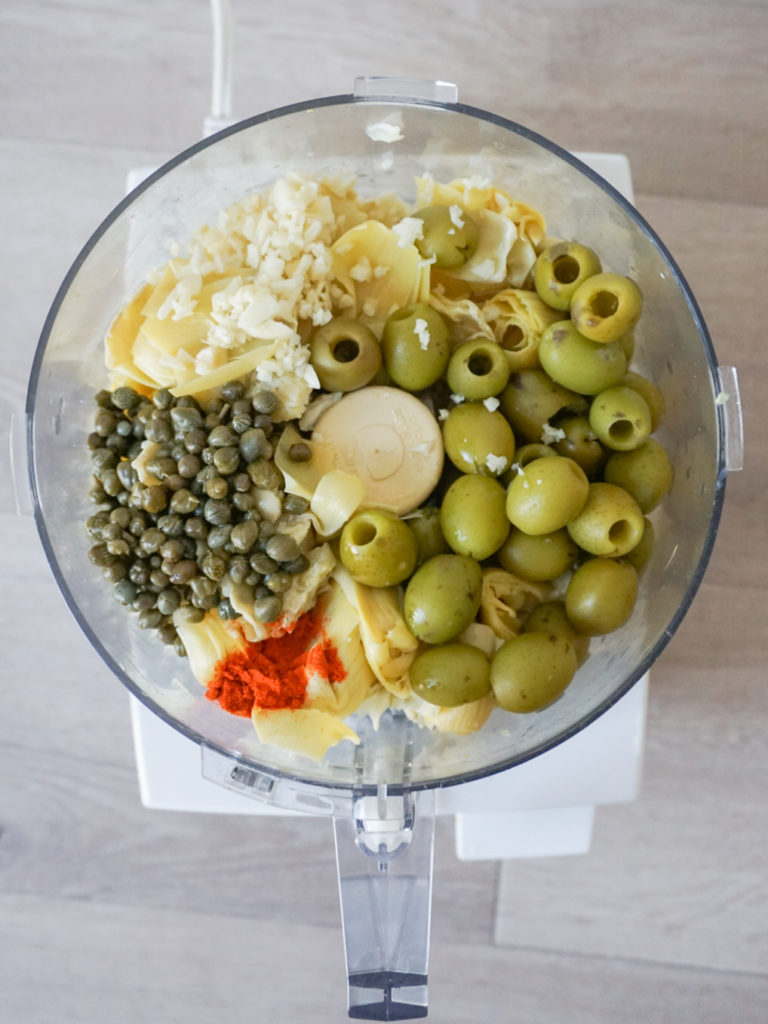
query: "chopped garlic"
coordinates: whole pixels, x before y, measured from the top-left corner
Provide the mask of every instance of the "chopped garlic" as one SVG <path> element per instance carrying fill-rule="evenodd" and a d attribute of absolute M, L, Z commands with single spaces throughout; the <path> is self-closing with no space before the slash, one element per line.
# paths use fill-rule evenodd
<path fill-rule="evenodd" d="M 427 321 L 422 318 L 417 318 L 414 325 L 414 333 L 418 338 L 421 349 L 425 351 L 428 349 L 431 338 Z"/>
<path fill-rule="evenodd" d="M 495 396 L 491 396 L 483 400 L 483 405 L 491 412 L 495 411 L 499 408 L 500 404 L 500 400 Z"/>
<path fill-rule="evenodd" d="M 491 453 L 487 455 L 485 462 L 486 467 L 492 474 L 497 475 L 501 473 L 507 468 L 508 462 L 507 457 L 502 455 L 496 455 Z"/>
<path fill-rule="evenodd" d="M 424 223 L 420 218 L 414 217 L 405 217 L 397 223 L 393 225 L 392 229 L 398 237 L 398 246 L 401 248 L 411 245 L 418 239 L 423 238 L 423 231 Z"/>
<path fill-rule="evenodd" d="M 458 204 L 452 204 L 449 208 L 449 213 L 451 221 L 455 228 L 462 228 L 465 223 L 463 211 Z"/>
<path fill-rule="evenodd" d="M 541 438 L 541 442 L 544 444 L 550 444 L 565 438 L 565 433 L 562 429 L 551 426 L 548 422 L 545 422 L 542 429 Z"/>

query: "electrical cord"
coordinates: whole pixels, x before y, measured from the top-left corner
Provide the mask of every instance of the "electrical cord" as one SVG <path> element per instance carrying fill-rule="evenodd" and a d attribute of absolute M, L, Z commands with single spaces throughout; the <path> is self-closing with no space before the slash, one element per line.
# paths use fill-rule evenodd
<path fill-rule="evenodd" d="M 212 56 L 212 83 L 210 112 L 204 119 L 203 128 L 204 138 L 209 136 L 233 123 L 232 84 L 233 44 L 233 33 L 232 16 L 230 0 L 211 0 L 212 34 L 213 49 Z"/>

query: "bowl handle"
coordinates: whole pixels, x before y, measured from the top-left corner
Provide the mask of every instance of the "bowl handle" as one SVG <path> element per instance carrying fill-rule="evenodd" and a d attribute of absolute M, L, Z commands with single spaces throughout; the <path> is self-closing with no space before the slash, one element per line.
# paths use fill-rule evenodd
<path fill-rule="evenodd" d="M 379 76 L 361 76 L 354 79 L 353 96 L 358 99 L 407 99 L 424 100 L 446 104 L 455 104 L 458 100 L 458 88 L 456 84 L 447 81 Z"/>
<path fill-rule="evenodd" d="M 434 797 L 432 791 L 390 793 L 382 783 L 374 795 L 358 797 L 351 816 L 333 818 L 348 982 L 349 1017 L 357 1019 L 385 1021 L 421 1018 L 427 1015 L 427 969 L 429 946 L 434 835 Z"/>

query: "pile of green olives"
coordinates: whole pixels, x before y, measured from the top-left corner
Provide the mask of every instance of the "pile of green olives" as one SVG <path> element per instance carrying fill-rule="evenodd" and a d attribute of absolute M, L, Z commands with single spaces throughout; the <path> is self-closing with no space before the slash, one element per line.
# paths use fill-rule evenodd
<path fill-rule="evenodd" d="M 357 581 L 373 586 L 400 587 L 404 620 L 420 646 L 409 673 L 413 692 L 438 707 L 454 707 L 492 696 L 498 706 L 518 714 L 546 707 L 561 695 L 588 654 L 590 639 L 618 630 L 631 616 L 638 594 L 638 579 L 653 548 L 653 525 L 648 518 L 672 485 L 672 467 L 665 448 L 652 436 L 664 414 L 663 398 L 656 384 L 629 368 L 643 298 L 631 279 L 604 271 L 597 253 L 581 243 L 560 240 L 540 252 L 530 278 L 531 289 L 563 317 L 540 332 L 537 364 L 512 371 L 502 345 L 485 335 L 455 340 L 451 323 L 433 307 L 421 302 L 392 312 L 380 333 L 380 363 L 369 353 L 364 375 L 336 359 L 339 377 L 326 378 L 326 337 L 358 338 L 359 352 L 367 351 L 366 329 L 330 324 L 316 332 L 313 355 L 323 387 L 347 390 L 363 386 L 374 376 L 423 398 L 440 419 L 446 460 L 441 482 L 423 507 L 403 519 L 384 509 L 362 509 L 346 524 L 339 541 L 339 559 Z M 517 634 L 499 639 L 491 655 L 470 642 L 465 631 L 483 617 L 484 581 L 488 569 L 503 570 L 512 582 L 540 586 L 546 595 L 520 623 Z M 478 246 L 475 228 L 468 216 L 460 232 L 446 206 L 419 211 L 425 229 L 417 246 L 444 272 L 462 265 Z M 551 598 L 553 583 L 562 597 Z"/>

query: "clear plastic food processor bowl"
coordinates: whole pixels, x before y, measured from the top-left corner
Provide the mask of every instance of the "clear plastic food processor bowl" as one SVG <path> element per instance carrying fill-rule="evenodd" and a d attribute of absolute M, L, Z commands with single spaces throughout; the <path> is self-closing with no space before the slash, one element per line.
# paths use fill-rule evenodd
<path fill-rule="evenodd" d="M 447 84 L 426 87 L 365 79 L 352 94 L 302 103 L 243 121 L 174 158 L 126 198 L 99 227 L 74 263 L 47 317 L 33 366 L 27 400 L 27 449 L 36 520 L 50 564 L 71 611 L 102 658 L 132 693 L 169 724 L 201 745 L 206 776 L 279 805 L 332 815 L 335 819 L 349 980 L 349 1015 L 365 1019 L 402 1019 L 425 1015 L 432 845 L 430 789 L 469 781 L 520 764 L 572 736 L 608 709 L 644 674 L 678 627 L 700 583 L 715 537 L 729 467 L 728 428 L 738 398 L 730 368 L 719 369 L 705 324 L 682 274 L 656 234 L 618 193 L 568 153 L 515 123 L 460 104 Z M 399 716 L 386 717 L 377 731 L 360 721 L 361 746 L 343 742 L 320 763 L 260 744 L 249 721 L 229 714 L 205 698 L 182 659 L 136 626 L 135 618 L 109 598 L 101 572 L 90 564 L 84 524 L 90 513 L 90 464 L 85 444 L 94 408 L 93 393 L 105 385 L 104 335 L 115 314 L 138 289 L 149 270 L 167 261 L 171 239 L 182 242 L 245 193 L 265 188 L 288 170 L 314 177 L 354 175 L 360 194 L 392 193 L 415 200 L 414 177 L 428 171 L 438 182 L 480 174 L 545 214 L 550 233 L 584 242 L 599 252 L 604 266 L 638 281 L 644 294 L 644 312 L 636 336 L 637 367 L 660 385 L 667 411 L 659 436 L 674 465 L 674 487 L 654 516 L 656 546 L 642 581 L 640 602 L 627 626 L 592 645 L 590 656 L 563 697 L 545 710 L 522 717 L 498 711 L 480 733 L 457 737 L 419 730 Z"/>

